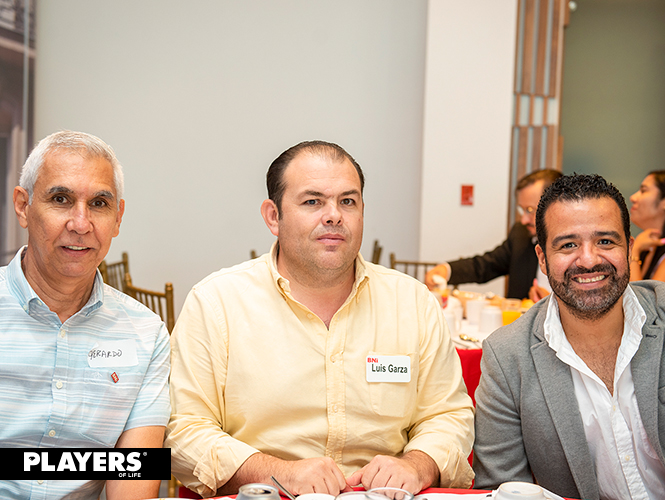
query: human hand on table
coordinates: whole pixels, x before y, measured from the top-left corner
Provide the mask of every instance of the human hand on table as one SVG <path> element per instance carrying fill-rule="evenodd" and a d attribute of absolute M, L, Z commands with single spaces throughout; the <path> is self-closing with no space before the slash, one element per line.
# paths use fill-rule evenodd
<path fill-rule="evenodd" d="M 438 467 L 432 458 L 424 452 L 417 450 L 413 450 L 400 457 L 395 457 L 383 455 L 377 455 L 365 466 L 347 478 L 346 483 L 350 486 L 362 485 L 367 490 L 380 487 L 394 487 L 404 489 L 416 494 L 434 483 L 438 483 L 439 473 Z"/>
<path fill-rule="evenodd" d="M 538 286 L 538 280 L 534 278 L 533 284 L 529 291 L 528 298 L 534 302 L 534 303 L 545 297 L 549 295 L 550 292 L 544 288 Z"/>
<path fill-rule="evenodd" d="M 299 460 L 286 460 L 258 453 L 248 458 L 238 471 L 239 472 L 249 463 L 249 467 L 257 474 L 250 482 L 262 482 L 271 485 L 270 476 L 274 476 L 285 488 L 295 495 L 301 495 L 305 493 L 325 493 L 336 496 L 343 492 L 353 490 L 347 484 L 341 471 L 333 459 L 328 457 L 306 458 Z M 262 476 L 267 474 L 267 479 Z M 250 472 L 246 468 L 245 472 Z"/>
<path fill-rule="evenodd" d="M 337 496 L 339 493 L 353 490 L 347 484 L 341 471 L 335 462 L 330 457 L 321 457 L 291 461 L 285 461 L 280 470 L 276 470 L 274 474 L 287 489 L 295 495 L 307 493 L 325 493 Z"/>
<path fill-rule="evenodd" d="M 238 488 L 244 484 L 257 483 L 271 484 L 271 476 L 275 477 L 284 487 L 296 496 L 305 493 L 323 493 L 337 496 L 340 492 L 353 491 L 347 484 L 343 474 L 332 458 L 321 457 L 297 460 L 285 460 L 261 453 L 256 453 L 248 458 L 235 473 L 231 480 L 218 490 L 217 494 L 227 494 L 238 491 Z"/>

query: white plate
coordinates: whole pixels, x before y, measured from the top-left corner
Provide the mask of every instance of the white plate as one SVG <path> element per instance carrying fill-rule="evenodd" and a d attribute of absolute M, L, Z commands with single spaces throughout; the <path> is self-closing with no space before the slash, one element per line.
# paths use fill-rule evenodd
<path fill-rule="evenodd" d="M 308 493 L 306 494 L 298 495 L 296 500 L 332 500 L 335 498 L 333 495 L 320 493 Z"/>

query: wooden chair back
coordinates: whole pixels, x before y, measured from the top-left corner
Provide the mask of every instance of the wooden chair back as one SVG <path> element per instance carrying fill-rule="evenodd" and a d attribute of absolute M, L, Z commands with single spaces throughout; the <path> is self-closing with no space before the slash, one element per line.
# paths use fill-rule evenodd
<path fill-rule="evenodd" d="M 108 263 L 105 260 L 98 266 L 104 282 L 117 289 L 124 292 L 124 282 L 125 276 L 129 273 L 128 256 L 128 252 L 124 252 L 123 251 L 120 262 Z"/>
<path fill-rule="evenodd" d="M 397 260 L 394 253 L 390 253 L 390 268 L 400 271 L 413 277 L 423 282 L 425 281 L 425 276 L 428 270 L 438 265 L 438 263 L 432 262 L 423 262 L 415 261 Z"/>
<path fill-rule="evenodd" d="M 145 305 L 154 312 L 160 316 L 166 325 L 167 329 L 171 333 L 175 324 L 175 319 L 173 293 L 173 287 L 171 282 L 165 283 L 165 292 L 154 291 L 137 287 L 132 284 L 131 276 L 126 272 L 125 279 L 125 288 L 124 292 Z"/>
<path fill-rule="evenodd" d="M 377 238 L 376 240 L 374 240 L 373 248 L 371 262 L 374 264 L 378 264 L 380 263 L 380 259 L 382 252 L 383 247 L 379 245 L 379 242 Z"/>

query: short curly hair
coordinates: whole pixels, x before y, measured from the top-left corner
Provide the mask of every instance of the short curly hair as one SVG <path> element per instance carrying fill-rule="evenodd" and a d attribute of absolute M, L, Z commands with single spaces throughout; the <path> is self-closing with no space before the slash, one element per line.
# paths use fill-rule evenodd
<path fill-rule="evenodd" d="M 543 251 L 546 251 L 547 231 L 545 220 L 545 215 L 548 208 L 554 203 L 559 201 L 575 202 L 590 199 L 610 198 L 615 201 L 620 210 L 626 242 L 630 241 L 630 215 L 624 197 L 615 186 L 599 175 L 573 174 L 563 176 L 546 188 L 539 202 L 536 213 L 536 228 L 538 243 Z"/>

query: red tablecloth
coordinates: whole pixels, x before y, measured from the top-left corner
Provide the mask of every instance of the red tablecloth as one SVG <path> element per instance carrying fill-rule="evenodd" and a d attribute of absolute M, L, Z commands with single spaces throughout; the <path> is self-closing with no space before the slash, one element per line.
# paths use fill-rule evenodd
<path fill-rule="evenodd" d="M 490 493 L 490 490 L 461 489 L 453 488 L 428 488 L 424 490 L 419 494 L 438 493 L 444 493 L 465 494 L 471 494 Z"/>
<path fill-rule="evenodd" d="M 458 347 L 457 352 L 461 361 L 463 376 L 468 392 L 475 406 L 475 391 L 478 385 L 481 373 L 480 368 L 480 362 L 482 354 L 482 349 L 459 349 Z"/>

